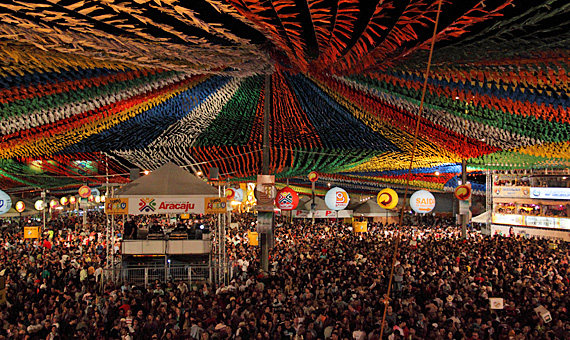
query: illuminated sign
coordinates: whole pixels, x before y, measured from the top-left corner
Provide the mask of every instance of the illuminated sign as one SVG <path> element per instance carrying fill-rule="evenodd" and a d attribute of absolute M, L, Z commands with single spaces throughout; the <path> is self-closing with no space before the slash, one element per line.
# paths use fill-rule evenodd
<path fill-rule="evenodd" d="M 530 198 L 544 199 L 565 200 L 570 200 L 570 188 L 557 188 L 535 187 L 530 187 Z"/>

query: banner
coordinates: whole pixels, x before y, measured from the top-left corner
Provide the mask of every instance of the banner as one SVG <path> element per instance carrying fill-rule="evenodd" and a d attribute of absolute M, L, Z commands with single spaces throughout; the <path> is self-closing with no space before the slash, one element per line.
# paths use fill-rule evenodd
<path fill-rule="evenodd" d="M 570 188 L 557 188 L 535 187 L 530 187 L 530 198 L 547 199 L 570 200 Z"/>
<path fill-rule="evenodd" d="M 495 214 L 495 212 L 492 216 L 492 223 L 503 224 L 517 225 L 519 226 L 523 225 L 524 219 L 522 215 L 500 214 Z"/>
<path fill-rule="evenodd" d="M 504 299 L 502 298 L 489 298 L 490 306 L 491 309 L 504 309 Z"/>
<path fill-rule="evenodd" d="M 293 210 L 293 218 L 313 218 L 311 217 L 319 218 L 336 218 L 338 213 L 338 218 L 353 218 L 353 210 L 342 210 L 338 211 L 332 210 L 317 210 L 313 213 L 309 211 L 301 210 Z"/>
<path fill-rule="evenodd" d="M 530 198 L 529 192 L 530 194 L 530 187 L 524 186 L 493 186 L 493 197 L 502 198 Z"/>
<path fill-rule="evenodd" d="M 356 233 L 361 232 L 367 232 L 367 222 L 353 222 L 352 224 L 354 232 Z"/>
<path fill-rule="evenodd" d="M 24 238 L 28 238 L 31 239 L 35 238 L 39 238 L 40 233 L 39 228 L 41 227 L 37 227 L 37 226 L 35 227 L 24 227 Z"/>
<path fill-rule="evenodd" d="M 257 201 L 256 210 L 259 211 L 273 212 L 274 203 L 277 193 L 275 186 L 275 176 L 271 175 L 257 175 L 257 181 L 255 190 L 255 194 Z"/>
<path fill-rule="evenodd" d="M 204 198 L 205 214 L 219 214 L 226 213 L 227 211 L 227 201 L 226 197 L 206 197 L 208 198 Z"/>
<path fill-rule="evenodd" d="M 108 198 L 105 203 L 105 214 L 110 215 L 125 215 L 129 213 L 129 199 L 127 198 Z"/>
<path fill-rule="evenodd" d="M 188 196 L 184 197 L 162 197 L 158 196 L 150 197 L 142 197 L 129 197 L 128 212 L 133 215 L 147 214 L 145 215 L 156 214 L 201 214 L 205 213 L 205 201 L 203 196 L 201 197 Z"/>

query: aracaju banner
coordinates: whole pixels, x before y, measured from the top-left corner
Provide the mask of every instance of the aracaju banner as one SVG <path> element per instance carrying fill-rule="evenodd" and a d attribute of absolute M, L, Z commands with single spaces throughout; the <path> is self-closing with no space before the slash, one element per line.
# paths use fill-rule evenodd
<path fill-rule="evenodd" d="M 206 198 L 218 199 L 219 197 L 204 196 L 124 196 L 129 198 L 128 208 L 129 214 L 137 215 L 142 214 L 150 215 L 151 214 L 205 214 L 205 204 Z"/>

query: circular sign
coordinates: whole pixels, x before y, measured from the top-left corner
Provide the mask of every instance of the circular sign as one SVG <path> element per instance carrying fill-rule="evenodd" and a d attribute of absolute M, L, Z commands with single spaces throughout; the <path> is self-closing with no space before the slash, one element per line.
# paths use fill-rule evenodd
<path fill-rule="evenodd" d="M 459 185 L 455 190 L 455 197 L 459 200 L 468 200 L 471 198 L 472 188 L 471 190 L 471 185 L 467 184 L 463 185 Z"/>
<path fill-rule="evenodd" d="M 63 197 L 61 197 L 60 202 L 60 203 L 62 206 L 66 206 L 69 202 L 68 198 L 65 196 Z"/>
<path fill-rule="evenodd" d="M 318 179 L 318 173 L 314 171 L 313 171 L 308 174 L 308 179 L 312 182 L 316 182 Z"/>
<path fill-rule="evenodd" d="M 244 197 L 244 193 L 242 189 L 240 188 L 236 189 L 235 190 L 235 194 L 232 200 L 240 202 L 242 202 Z"/>
<path fill-rule="evenodd" d="M 235 189 L 231 188 L 227 188 L 225 191 L 226 198 L 229 200 L 233 200 L 236 194 Z"/>
<path fill-rule="evenodd" d="M 0 215 L 1 215 L 5 213 L 11 208 L 12 204 L 12 202 L 10 196 L 4 192 L 5 191 L 0 190 Z"/>
<path fill-rule="evenodd" d="M 95 201 L 96 203 L 100 203 L 101 201 L 101 196 L 95 196 Z"/>
<path fill-rule="evenodd" d="M 41 211 L 44 209 L 44 201 L 42 200 L 37 200 L 36 202 L 35 200 L 34 206 L 36 210 Z"/>
<path fill-rule="evenodd" d="M 75 204 L 77 201 L 75 196 L 71 196 L 69 199 L 69 203 L 71 204 Z"/>
<path fill-rule="evenodd" d="M 88 201 L 89 202 L 94 202 L 95 200 L 95 196 L 91 195 L 89 195 L 88 199 L 87 197 Z"/>
<path fill-rule="evenodd" d="M 278 192 L 275 201 L 277 207 L 282 210 L 292 210 L 296 208 L 299 202 L 299 198 L 297 193 L 292 189 L 288 187 L 285 187 Z"/>
<path fill-rule="evenodd" d="M 392 189 L 388 188 L 386 188 L 379 192 L 379 193 L 377 197 L 377 202 L 380 207 L 388 210 L 391 209 L 395 208 L 398 203 L 398 196 L 396 192 Z"/>
<path fill-rule="evenodd" d="M 333 210 L 343 210 L 348 206 L 349 202 L 349 197 L 347 192 L 343 189 L 338 187 L 333 187 L 335 188 L 330 189 L 325 196 L 325 202 L 328 207 Z"/>
<path fill-rule="evenodd" d="M 435 198 L 431 192 L 424 190 L 419 190 L 414 193 L 410 198 L 410 205 L 413 210 L 418 213 L 427 213 L 431 212 L 434 208 L 436 203 Z"/>
<path fill-rule="evenodd" d="M 88 186 L 84 185 L 80 187 L 78 191 L 80 197 L 84 198 L 88 198 L 91 194 L 91 190 Z"/>
<path fill-rule="evenodd" d="M 59 204 L 58 200 L 56 199 L 52 199 L 49 204 L 50 206 L 50 208 L 55 209 Z"/>
<path fill-rule="evenodd" d="M 16 211 L 20 213 L 24 211 L 25 209 L 25 203 L 22 201 L 18 201 L 17 203 L 16 201 L 15 207 Z"/>

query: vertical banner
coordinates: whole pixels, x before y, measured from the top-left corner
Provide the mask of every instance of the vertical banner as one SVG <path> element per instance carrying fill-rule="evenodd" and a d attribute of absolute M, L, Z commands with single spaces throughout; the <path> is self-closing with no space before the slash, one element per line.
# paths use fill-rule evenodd
<path fill-rule="evenodd" d="M 257 232 L 260 233 L 270 233 L 273 229 L 273 212 L 259 212 L 258 215 Z"/>
<path fill-rule="evenodd" d="M 271 175 L 258 175 L 257 178 L 255 193 L 257 201 L 257 205 L 256 207 L 257 211 L 269 212 L 273 212 L 274 206 L 274 201 L 276 197 L 277 193 L 275 186 L 275 176 Z"/>

